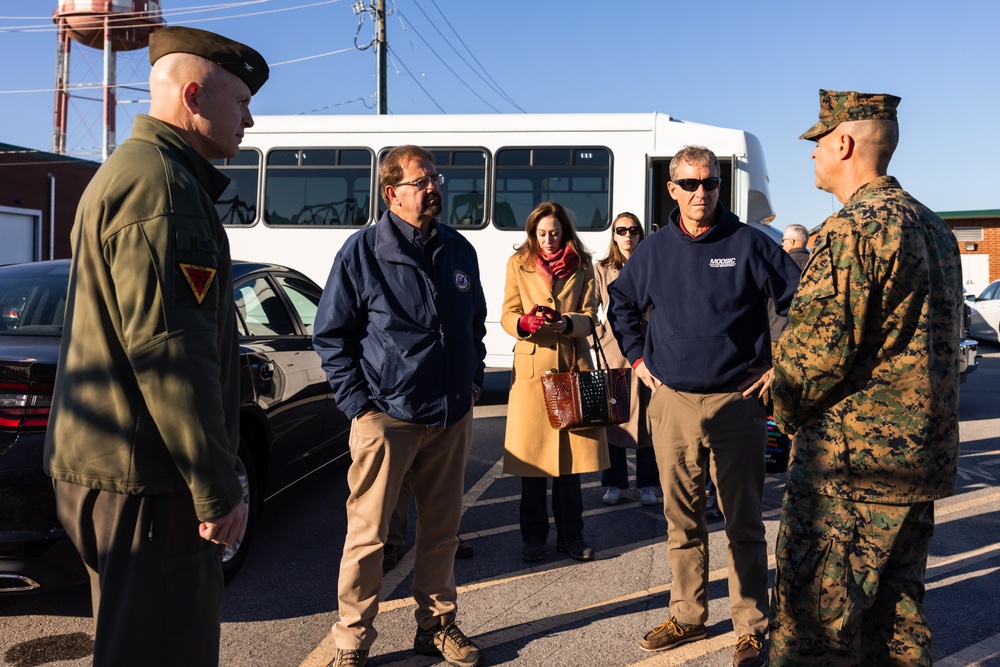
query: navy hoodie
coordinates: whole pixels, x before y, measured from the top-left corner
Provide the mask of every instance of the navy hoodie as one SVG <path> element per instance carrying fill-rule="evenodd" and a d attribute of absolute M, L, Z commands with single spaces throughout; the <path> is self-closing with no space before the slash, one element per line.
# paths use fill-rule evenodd
<path fill-rule="evenodd" d="M 716 210 L 718 221 L 708 231 L 693 239 L 680 226 L 677 209 L 671 214 L 668 225 L 639 244 L 609 289 L 610 304 L 608 317 L 612 330 L 630 364 L 642 357 L 651 374 L 672 389 L 693 392 L 731 391 L 748 376 L 749 368 L 770 362 L 767 298 L 774 299 L 776 313 L 785 315 L 798 283 L 800 269 L 787 253 L 764 233 L 740 222 L 733 213 L 719 205 Z M 645 337 L 642 332 L 643 314 L 651 307 Z"/>

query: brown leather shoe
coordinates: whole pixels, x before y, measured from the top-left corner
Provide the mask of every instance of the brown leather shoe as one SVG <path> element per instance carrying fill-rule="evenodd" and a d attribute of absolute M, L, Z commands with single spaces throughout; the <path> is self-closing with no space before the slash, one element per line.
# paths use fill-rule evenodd
<path fill-rule="evenodd" d="M 357 649 L 351 650 L 337 648 L 336 657 L 329 667 L 365 667 L 366 662 L 369 651 L 362 649 Z"/>
<path fill-rule="evenodd" d="M 763 667 L 768 664 L 768 653 L 766 643 L 763 638 L 755 635 L 744 635 L 738 639 L 734 655 L 733 663 L 734 667 Z"/>
<path fill-rule="evenodd" d="M 707 636 L 707 629 L 703 624 L 683 626 L 672 615 L 668 620 L 648 632 L 640 643 L 640 648 L 645 651 L 652 652 L 667 650 L 691 642 L 703 639 Z"/>
<path fill-rule="evenodd" d="M 440 656 L 447 662 L 458 667 L 476 667 L 480 665 L 482 656 L 479 647 L 467 637 L 458 627 L 458 623 L 453 620 L 453 616 L 443 616 L 439 626 L 428 630 L 418 628 L 414 641 L 414 651 L 421 655 Z"/>

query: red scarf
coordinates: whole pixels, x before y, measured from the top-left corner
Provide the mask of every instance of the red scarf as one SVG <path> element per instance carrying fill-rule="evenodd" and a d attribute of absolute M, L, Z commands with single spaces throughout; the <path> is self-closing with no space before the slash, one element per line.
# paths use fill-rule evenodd
<path fill-rule="evenodd" d="M 565 278 L 575 271 L 580 263 L 580 257 L 572 247 L 566 244 L 557 252 L 547 255 L 540 248 L 536 264 L 540 275 L 551 292 L 556 280 Z"/>

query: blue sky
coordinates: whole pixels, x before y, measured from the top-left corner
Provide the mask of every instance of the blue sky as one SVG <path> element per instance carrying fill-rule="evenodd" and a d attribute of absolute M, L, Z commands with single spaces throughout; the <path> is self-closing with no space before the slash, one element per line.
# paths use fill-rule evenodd
<path fill-rule="evenodd" d="M 991 0 L 945 3 L 920 0 L 827 2 L 722 0 L 711 3 L 692 0 L 574 1 L 389 0 L 388 36 L 390 51 L 387 98 L 390 113 L 664 112 L 680 119 L 748 130 L 759 137 L 765 150 L 778 228 L 794 221 L 813 228 L 840 205 L 829 195 L 815 189 L 810 155 L 813 144 L 796 139 L 817 117 L 819 88 L 887 92 L 900 95 L 901 142 L 889 170 L 910 192 L 936 211 L 1000 209 L 1000 193 L 994 185 L 997 168 L 1000 53 L 995 46 L 1000 19 L 1000 3 Z M 368 17 L 360 27 L 349 0 L 161 0 L 166 23 L 205 28 L 255 46 L 274 65 L 270 81 L 255 98 L 251 110 L 257 114 L 374 114 L 375 59 L 373 50 L 355 50 L 372 39 L 375 27 Z M 0 1 L 0 142 L 51 150 L 56 33 L 50 16 L 58 1 Z M 76 99 L 71 107 L 69 147 L 73 152 L 100 146 L 100 103 Z M 71 79 L 74 83 L 101 81 L 101 52 L 74 45 Z M 145 50 L 119 55 L 118 84 L 142 84 L 149 73 Z M 132 117 L 147 107 L 133 102 L 119 106 L 119 142 L 126 138 Z M 123 99 L 142 99 L 143 93 L 122 91 Z"/>

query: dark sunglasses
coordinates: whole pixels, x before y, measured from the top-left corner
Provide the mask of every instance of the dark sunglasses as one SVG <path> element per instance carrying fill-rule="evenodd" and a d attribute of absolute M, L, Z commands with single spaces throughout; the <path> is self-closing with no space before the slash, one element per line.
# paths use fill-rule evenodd
<path fill-rule="evenodd" d="M 633 235 L 638 235 L 641 233 L 641 229 L 638 227 L 632 226 L 634 227 L 620 227 L 615 229 L 615 233 L 620 236 Z"/>
<path fill-rule="evenodd" d="M 719 188 L 721 181 L 720 177 L 710 177 L 702 180 L 690 178 L 673 180 L 673 182 L 683 190 L 689 192 L 694 192 L 698 190 L 699 186 L 703 186 L 706 192 L 715 190 Z"/>

